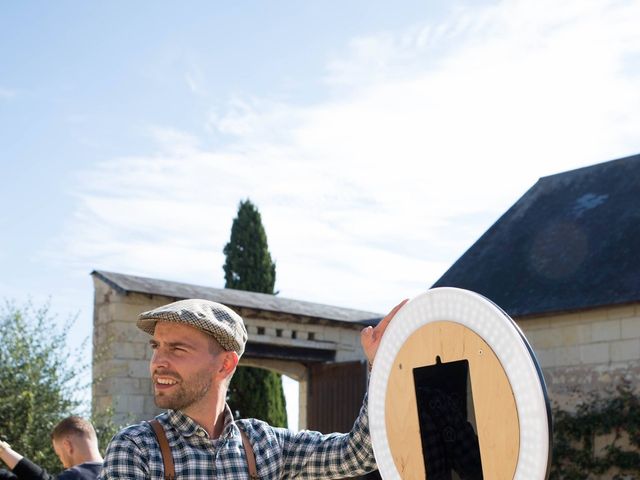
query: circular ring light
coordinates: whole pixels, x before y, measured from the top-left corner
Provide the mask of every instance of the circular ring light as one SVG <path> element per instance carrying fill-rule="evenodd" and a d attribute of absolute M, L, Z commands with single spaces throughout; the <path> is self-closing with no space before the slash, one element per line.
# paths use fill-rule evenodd
<path fill-rule="evenodd" d="M 394 461 L 387 434 L 385 405 L 391 372 L 397 355 L 412 334 L 426 325 L 437 322 L 451 322 L 465 327 L 481 338 L 490 347 L 497 358 L 511 387 L 516 406 L 519 425 L 519 447 L 513 480 L 542 480 L 548 477 L 551 439 L 551 415 L 543 377 L 532 350 L 520 329 L 508 315 L 492 302 L 479 294 L 458 288 L 443 287 L 430 290 L 406 303 L 388 326 L 376 355 L 369 386 L 369 417 L 373 448 L 380 474 L 386 480 L 409 478 L 400 473 Z M 403 396 L 414 394 L 409 392 L 402 392 Z"/>

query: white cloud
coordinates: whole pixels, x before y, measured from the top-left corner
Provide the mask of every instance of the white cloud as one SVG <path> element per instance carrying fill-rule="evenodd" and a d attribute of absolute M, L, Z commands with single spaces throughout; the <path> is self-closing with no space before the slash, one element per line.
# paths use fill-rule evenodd
<path fill-rule="evenodd" d="M 149 134 L 159 145 L 162 149 L 178 155 L 188 155 L 194 153 L 199 145 L 199 140 L 196 136 L 173 128 L 161 127 L 155 127 L 149 128 Z"/>
<path fill-rule="evenodd" d="M 636 87 L 638 72 L 629 68 L 628 59 L 640 53 L 640 36 L 634 20 L 640 18 L 638 2 L 520 0 L 456 11 L 441 24 L 415 25 L 403 32 L 388 32 L 352 40 L 347 55 L 328 61 L 328 101 L 306 106 L 276 103 L 267 99 L 231 98 L 224 109 L 213 109 L 206 126 L 212 137 L 224 139 L 216 149 L 205 148 L 206 140 L 169 128 L 151 129 L 158 146 L 154 155 L 112 159 L 83 174 L 78 194 L 79 209 L 62 240 L 61 256 L 108 269 L 222 286 L 222 253 L 239 200 L 250 196 L 261 210 L 278 271 L 277 288 L 286 296 L 383 312 L 401 297 L 415 295 L 435 281 L 460 254 L 541 176 L 639 151 L 640 93 Z"/>
<path fill-rule="evenodd" d="M 196 69 L 189 71 L 185 72 L 184 79 L 190 91 L 194 94 L 200 96 L 206 96 L 206 91 L 202 88 L 203 80 L 202 75 L 200 71 Z"/>
<path fill-rule="evenodd" d="M 0 86 L 0 99 L 4 100 L 8 100 L 16 97 L 18 93 L 16 90 Z"/>

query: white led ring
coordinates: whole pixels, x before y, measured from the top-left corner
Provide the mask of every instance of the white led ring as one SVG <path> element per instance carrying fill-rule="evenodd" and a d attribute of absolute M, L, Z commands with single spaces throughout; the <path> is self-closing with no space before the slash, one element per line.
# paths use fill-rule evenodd
<path fill-rule="evenodd" d="M 419 328 L 429 323 L 440 321 L 449 321 L 461 324 L 478 334 L 491 348 L 500 362 L 511 385 L 517 409 L 520 431 L 520 447 L 514 480 L 541 480 L 547 478 L 549 470 L 551 435 L 551 415 L 543 377 L 532 350 L 521 330 L 509 316 L 492 302 L 479 294 L 458 288 L 443 287 L 430 290 L 406 303 L 388 326 L 376 355 L 369 386 L 369 420 L 374 452 L 381 477 L 386 480 L 401 479 L 392 457 L 387 438 L 385 408 L 387 385 L 394 360 L 406 340 Z"/>

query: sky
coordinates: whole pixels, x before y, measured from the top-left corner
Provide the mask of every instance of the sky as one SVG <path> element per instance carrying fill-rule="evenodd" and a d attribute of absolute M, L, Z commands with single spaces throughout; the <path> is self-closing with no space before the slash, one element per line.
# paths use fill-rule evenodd
<path fill-rule="evenodd" d="M 223 288 L 223 252 L 239 202 L 248 197 L 259 207 L 277 270 L 276 288 L 283 297 L 384 313 L 400 300 L 426 291 L 540 177 L 640 153 L 640 4 L 634 0 L 456 0 L 244 1 L 34 2 L 3 3 L 0 18 L 0 227 L 0 300 L 49 302 L 60 323 L 76 315 L 72 343 L 91 336 L 93 289 L 90 272 L 97 269 Z"/>

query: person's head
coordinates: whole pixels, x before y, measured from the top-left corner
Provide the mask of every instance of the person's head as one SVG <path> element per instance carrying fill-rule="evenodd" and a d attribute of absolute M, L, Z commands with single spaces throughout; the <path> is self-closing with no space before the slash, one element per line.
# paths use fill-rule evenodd
<path fill-rule="evenodd" d="M 182 300 L 141 314 L 137 323 L 138 328 L 153 336 L 150 343 L 154 351 L 150 364 L 150 368 L 156 405 L 161 408 L 186 410 L 202 401 L 210 401 L 215 395 L 224 397 L 229 383 L 245 347 L 247 334 L 242 318 L 226 306 L 207 300 Z"/>
<path fill-rule="evenodd" d="M 69 468 L 73 466 L 93 459 L 98 451 L 98 442 L 95 430 L 90 422 L 78 416 L 71 416 L 64 419 L 56 425 L 51 434 L 51 438 L 54 450 L 65 468 Z"/>

